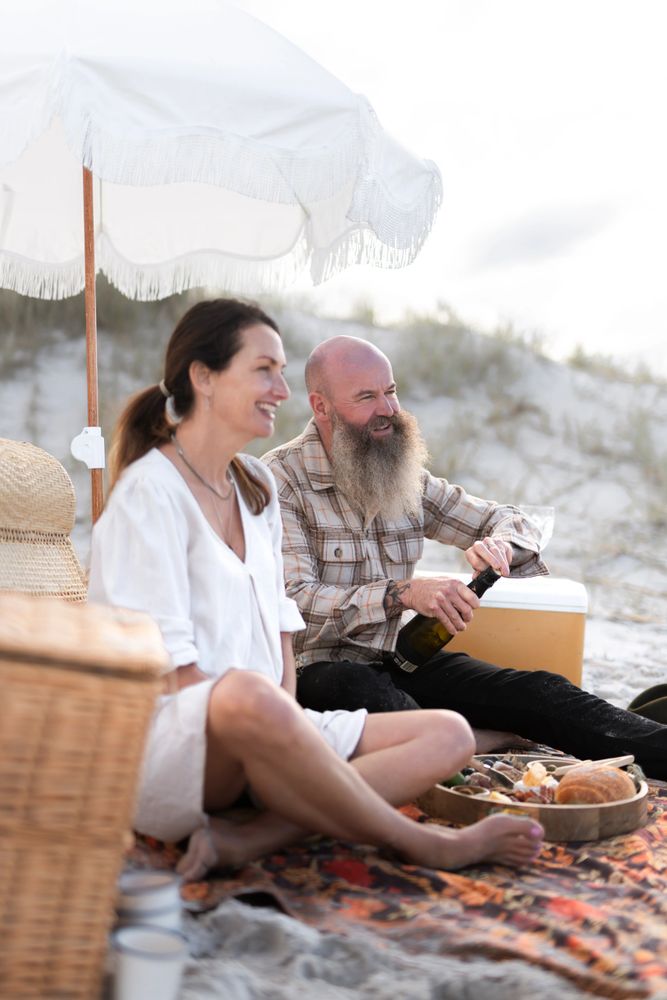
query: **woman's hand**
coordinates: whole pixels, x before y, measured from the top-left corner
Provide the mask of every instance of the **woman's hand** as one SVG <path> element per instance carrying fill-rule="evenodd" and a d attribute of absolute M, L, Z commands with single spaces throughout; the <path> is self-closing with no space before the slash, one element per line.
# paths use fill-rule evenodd
<path fill-rule="evenodd" d="M 166 675 L 163 680 L 163 692 L 167 694 L 182 690 L 184 688 L 209 679 L 208 675 L 201 671 L 195 663 L 180 666 Z"/>

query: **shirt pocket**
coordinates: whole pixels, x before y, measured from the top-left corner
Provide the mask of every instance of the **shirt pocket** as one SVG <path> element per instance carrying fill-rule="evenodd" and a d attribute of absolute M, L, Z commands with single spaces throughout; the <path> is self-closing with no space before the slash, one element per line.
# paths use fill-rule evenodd
<path fill-rule="evenodd" d="M 363 547 L 353 539 L 338 539 L 334 537 L 320 539 L 318 547 L 318 557 L 320 564 L 320 578 L 322 583 L 341 586 L 353 586 L 361 583 L 363 565 L 365 558 Z"/>
<path fill-rule="evenodd" d="M 397 564 L 411 570 L 423 555 L 424 540 L 422 535 L 400 535 L 392 534 L 381 538 L 381 544 L 385 559 L 392 564 Z"/>

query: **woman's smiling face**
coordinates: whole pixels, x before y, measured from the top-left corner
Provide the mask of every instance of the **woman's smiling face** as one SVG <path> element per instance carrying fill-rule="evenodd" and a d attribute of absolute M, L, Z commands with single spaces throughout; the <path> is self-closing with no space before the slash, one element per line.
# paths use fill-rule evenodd
<path fill-rule="evenodd" d="M 211 412 L 235 435 L 247 442 L 255 438 L 269 437 L 273 432 L 277 407 L 291 395 L 284 376 L 286 361 L 281 339 L 272 328 L 264 324 L 255 324 L 243 330 L 241 347 L 225 370 L 211 373 Z"/>

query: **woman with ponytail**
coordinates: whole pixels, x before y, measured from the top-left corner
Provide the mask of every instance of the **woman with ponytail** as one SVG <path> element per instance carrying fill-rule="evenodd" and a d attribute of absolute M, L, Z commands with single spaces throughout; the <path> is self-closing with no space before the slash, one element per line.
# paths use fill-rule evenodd
<path fill-rule="evenodd" d="M 256 306 L 227 298 L 194 305 L 178 323 L 167 348 L 163 379 L 133 398 L 119 420 L 112 448 L 112 487 L 105 511 L 93 530 L 89 597 L 94 600 L 148 612 L 159 625 L 171 662 L 148 737 L 135 820 L 136 830 L 167 841 L 190 840 L 179 867 L 186 879 L 201 878 L 211 867 L 242 864 L 313 832 L 393 848 L 413 863 L 453 869 L 485 859 L 514 864 L 529 862 L 540 849 L 542 828 L 528 819 L 500 814 L 460 831 L 414 823 L 395 809 L 464 765 L 474 751 L 474 738 L 464 718 L 444 710 L 380 714 L 303 711 L 294 700 L 296 680 L 291 634 L 304 626 L 295 603 L 284 595 L 280 515 L 273 475 L 260 461 L 240 452 L 251 439 L 271 436 L 277 407 L 290 396 L 284 377 L 285 358 L 276 323 Z M 261 806 L 255 818 L 239 827 L 218 814 L 231 805 L 247 790 Z"/>

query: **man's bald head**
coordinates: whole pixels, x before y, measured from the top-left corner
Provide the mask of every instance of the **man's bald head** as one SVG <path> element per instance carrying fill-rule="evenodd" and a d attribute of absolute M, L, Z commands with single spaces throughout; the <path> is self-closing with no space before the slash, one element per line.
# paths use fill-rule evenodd
<path fill-rule="evenodd" d="M 365 340 L 354 337 L 341 335 L 332 338 L 318 345 L 311 353 L 306 363 L 305 372 L 306 389 L 309 394 L 313 392 L 322 393 L 331 399 L 339 385 L 355 375 L 361 374 L 375 364 L 384 362 L 390 372 L 391 367 L 387 358 L 377 347 Z"/>
<path fill-rule="evenodd" d="M 309 401 L 325 450 L 330 454 L 334 425 L 341 420 L 365 428 L 375 437 L 392 436 L 392 417 L 400 411 L 391 364 L 383 352 L 366 340 L 348 336 L 337 336 L 318 345 L 309 357 L 305 371 Z"/>

